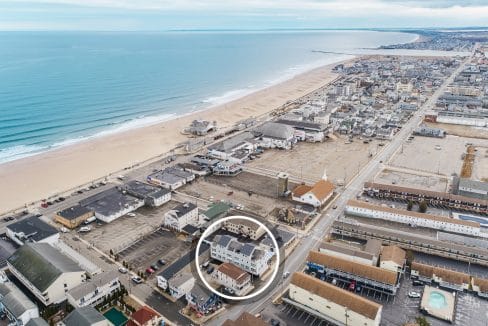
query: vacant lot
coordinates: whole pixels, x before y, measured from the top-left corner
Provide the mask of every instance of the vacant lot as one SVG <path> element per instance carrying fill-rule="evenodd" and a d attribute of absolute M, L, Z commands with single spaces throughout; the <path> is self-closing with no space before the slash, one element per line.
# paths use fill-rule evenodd
<path fill-rule="evenodd" d="M 341 137 L 336 139 L 330 139 L 322 143 L 299 143 L 291 150 L 286 151 L 280 150 L 267 150 L 257 159 L 246 164 L 252 167 L 261 169 L 274 171 L 275 173 L 282 172 L 287 172 L 292 176 L 310 183 L 322 178 L 325 170 L 328 177 L 332 182 L 336 183 L 344 180 L 348 181 L 368 162 L 370 154 L 375 155 L 381 147 L 377 145 L 381 143 L 375 139 L 368 144 L 364 144 L 363 141 L 355 139 L 353 143 L 345 144 L 345 138 Z"/>
<path fill-rule="evenodd" d="M 469 126 L 449 124 L 437 123 L 433 123 L 427 122 L 426 125 L 433 128 L 440 128 L 445 130 L 448 134 L 457 136 L 475 138 L 488 139 L 488 134 L 486 130 L 487 129 L 473 127 Z"/>
<path fill-rule="evenodd" d="M 393 184 L 406 187 L 425 189 L 429 189 L 435 191 L 443 192 L 447 191 L 448 183 L 446 178 L 434 175 L 426 174 L 428 175 L 422 175 L 414 174 L 387 168 L 380 172 L 375 178 L 375 182 L 386 184 Z"/>
<path fill-rule="evenodd" d="M 449 177 L 454 173 L 459 174 L 463 163 L 462 156 L 465 152 L 467 143 L 473 143 L 475 147 L 481 147 L 487 140 L 468 138 L 449 135 L 444 139 L 424 137 L 416 137 L 410 142 L 404 144 L 402 149 L 397 154 L 390 162 L 392 166 L 401 167 L 414 170 L 438 174 Z M 475 161 L 475 170 L 477 165 Z"/>
<path fill-rule="evenodd" d="M 107 253 L 111 250 L 118 252 L 129 246 L 143 236 L 152 232 L 158 228 L 163 222 L 165 213 L 175 207 L 179 203 L 171 201 L 158 208 L 150 208 L 142 207 L 135 212 L 136 216 L 134 217 L 123 216 L 108 224 L 97 225 L 96 223 L 91 223 L 92 231 L 84 234 L 79 234 L 82 238 L 91 243 L 96 247 Z"/>

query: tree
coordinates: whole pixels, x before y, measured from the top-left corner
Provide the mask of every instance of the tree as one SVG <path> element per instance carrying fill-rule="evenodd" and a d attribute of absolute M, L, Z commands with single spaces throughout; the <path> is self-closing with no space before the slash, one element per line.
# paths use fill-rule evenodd
<path fill-rule="evenodd" d="M 113 250 L 111 248 L 109 252 L 110 256 L 113 256 L 114 254 Z"/>
<path fill-rule="evenodd" d="M 431 326 L 431 324 L 429 323 L 425 317 L 421 316 L 415 318 L 416 323 L 420 326 Z"/>
<path fill-rule="evenodd" d="M 424 200 L 420 202 L 419 207 L 419 212 L 424 213 L 427 211 L 427 204 Z"/>
<path fill-rule="evenodd" d="M 407 204 L 407 210 L 410 211 L 411 211 L 413 207 L 413 203 L 410 199 Z"/>

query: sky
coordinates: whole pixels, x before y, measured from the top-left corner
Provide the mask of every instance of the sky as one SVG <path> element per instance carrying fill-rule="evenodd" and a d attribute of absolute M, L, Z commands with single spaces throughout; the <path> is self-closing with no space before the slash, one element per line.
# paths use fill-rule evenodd
<path fill-rule="evenodd" d="M 16 31 L 31 30 L 54 30 L 69 31 L 74 30 L 125 31 L 153 31 L 207 29 L 257 29 L 344 28 L 408 28 L 488 26 L 488 0 L 457 1 L 451 0 L 33 0 L 0 0 L 0 30 Z"/>

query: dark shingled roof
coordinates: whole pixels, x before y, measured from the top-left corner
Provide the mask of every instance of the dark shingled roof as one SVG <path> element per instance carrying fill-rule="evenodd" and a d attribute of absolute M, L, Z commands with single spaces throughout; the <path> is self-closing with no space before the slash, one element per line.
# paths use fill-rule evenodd
<path fill-rule="evenodd" d="M 6 227 L 16 233 L 23 233 L 26 238 L 37 242 L 58 233 L 57 229 L 44 222 L 35 216 L 31 216 L 9 225 Z M 27 239 L 19 239 L 24 241 Z"/>
<path fill-rule="evenodd" d="M 13 255 L 8 258 L 8 262 L 17 270 L 42 293 L 63 273 L 68 272 L 82 272 L 83 270 L 70 258 L 48 244 L 44 243 L 27 243 L 18 249 Z"/>
<path fill-rule="evenodd" d="M 82 206 L 78 204 L 78 205 L 73 206 L 65 209 L 56 213 L 58 215 L 68 220 L 76 219 L 77 218 L 88 213 L 93 212 L 91 209 Z"/>
<path fill-rule="evenodd" d="M 29 320 L 29 322 L 24 326 L 48 326 L 49 324 L 43 319 L 39 317 L 37 318 L 33 318 Z"/>
<path fill-rule="evenodd" d="M 66 326 L 90 326 L 96 323 L 106 320 L 104 316 L 94 308 L 90 306 L 78 308 L 71 312 L 63 321 Z"/>

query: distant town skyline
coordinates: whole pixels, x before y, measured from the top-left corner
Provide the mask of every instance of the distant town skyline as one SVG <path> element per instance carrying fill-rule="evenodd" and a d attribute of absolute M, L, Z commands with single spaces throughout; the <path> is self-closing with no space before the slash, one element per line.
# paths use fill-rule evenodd
<path fill-rule="evenodd" d="M 314 29 L 327 28 L 423 28 L 431 27 L 446 28 L 456 27 L 487 26 L 488 8 L 488 1 L 418 0 L 341 0 L 238 0 L 234 1 L 214 0 L 143 0 L 139 1 L 121 0 L 8 0 L 0 2 L 0 30 L 6 31 L 39 30 L 89 30 L 112 31 L 155 31 L 201 29 L 297 29 L 310 28 Z"/>

